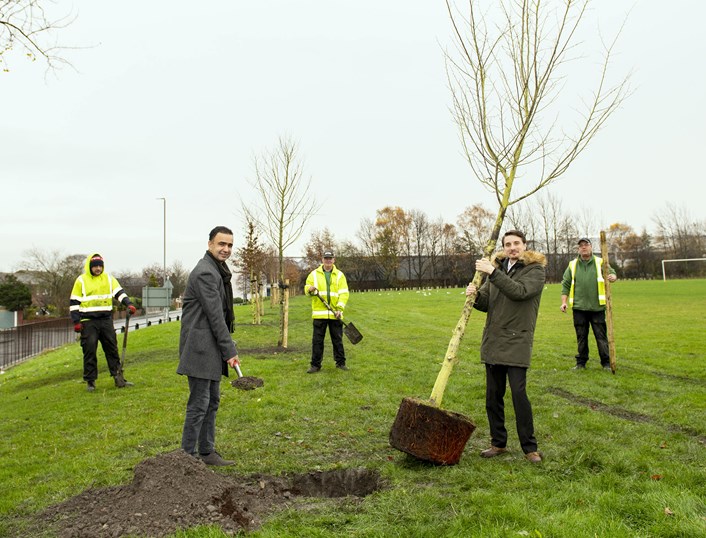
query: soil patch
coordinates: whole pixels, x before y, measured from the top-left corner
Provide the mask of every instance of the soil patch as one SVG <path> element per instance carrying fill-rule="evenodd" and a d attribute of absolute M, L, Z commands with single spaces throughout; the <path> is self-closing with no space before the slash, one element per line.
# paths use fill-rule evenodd
<path fill-rule="evenodd" d="M 243 376 L 231 382 L 231 385 L 236 388 L 243 390 L 253 390 L 256 388 L 264 386 L 264 381 L 260 378 L 255 377 L 251 376 Z"/>
<path fill-rule="evenodd" d="M 118 538 L 126 535 L 157 538 L 199 525 L 218 525 L 228 534 L 247 532 L 258 528 L 266 517 L 281 509 L 311 506 L 309 497 L 326 497 L 365 496 L 384 487 L 378 472 L 365 469 L 352 469 L 324 472 L 312 472 L 301 475 L 279 477 L 264 475 L 241 476 L 221 474 L 213 471 L 202 462 L 179 450 L 144 460 L 135 467 L 133 483 L 124 486 L 90 489 L 39 514 L 32 525 L 38 530 L 53 529 L 59 538 Z"/>
<path fill-rule="evenodd" d="M 555 395 L 604 413 L 634 422 L 644 423 L 648 423 L 659 426 L 673 432 L 678 432 L 693 437 L 702 444 L 706 445 L 706 436 L 690 427 L 673 424 L 664 424 L 653 417 L 639 413 L 627 410 L 617 406 L 611 406 L 599 401 L 579 396 L 557 387 L 551 387 L 547 390 Z"/>

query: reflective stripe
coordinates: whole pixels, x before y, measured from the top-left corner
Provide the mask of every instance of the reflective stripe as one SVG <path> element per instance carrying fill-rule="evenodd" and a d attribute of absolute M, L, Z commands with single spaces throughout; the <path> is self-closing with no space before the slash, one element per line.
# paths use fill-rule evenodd
<path fill-rule="evenodd" d="M 81 306 L 79 310 L 81 312 L 95 312 L 108 311 L 108 312 L 112 311 L 112 305 L 108 305 L 110 306 L 99 306 L 85 307 Z"/>
<path fill-rule="evenodd" d="M 72 311 L 78 311 L 80 309 L 80 305 L 76 304 L 78 305 L 71 305 L 69 310 Z"/>
<path fill-rule="evenodd" d="M 112 299 L 112 295 L 105 294 L 101 294 L 99 295 L 95 295 L 85 296 L 79 299 L 81 302 L 98 301 L 103 301 L 107 299 Z"/>

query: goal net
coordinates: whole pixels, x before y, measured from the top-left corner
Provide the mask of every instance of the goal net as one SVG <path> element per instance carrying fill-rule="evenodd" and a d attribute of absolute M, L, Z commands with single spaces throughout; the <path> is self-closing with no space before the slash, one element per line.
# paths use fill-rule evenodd
<path fill-rule="evenodd" d="M 665 282 L 667 279 L 667 274 L 671 279 L 680 278 L 702 278 L 706 277 L 706 258 L 692 258 L 688 259 L 665 259 L 661 260 L 663 279 Z"/>

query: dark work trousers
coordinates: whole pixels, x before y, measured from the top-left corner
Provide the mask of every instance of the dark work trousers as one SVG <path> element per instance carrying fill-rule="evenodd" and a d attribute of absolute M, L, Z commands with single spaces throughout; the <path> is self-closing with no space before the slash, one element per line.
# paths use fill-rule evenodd
<path fill-rule="evenodd" d="M 220 381 L 216 381 L 188 376 L 190 393 L 187 405 L 182 437 L 182 449 L 189 454 L 196 456 L 197 452 L 202 455 L 207 455 L 215 450 L 215 428 L 216 416 L 220 401 Z"/>
<path fill-rule="evenodd" d="M 534 435 L 533 418 L 531 404 L 526 393 L 526 378 L 527 368 L 499 365 L 486 365 L 486 408 L 491 434 L 491 444 L 496 447 L 505 448 L 507 443 L 507 431 L 505 426 L 504 397 L 506 389 L 506 380 L 509 382 L 516 419 L 517 434 L 524 454 L 537 451 L 537 442 Z"/>
<path fill-rule="evenodd" d="M 340 319 L 313 319 L 312 351 L 311 365 L 317 367 L 321 367 L 323 358 L 324 346 L 324 339 L 327 327 L 329 332 L 333 348 L 334 358 L 336 365 L 345 365 L 346 360 L 342 337 L 343 337 L 343 325 Z"/>
<path fill-rule="evenodd" d="M 120 370 L 120 361 L 115 330 L 112 318 L 106 317 L 104 318 L 92 319 L 81 322 L 83 326 L 80 339 L 83 355 L 84 366 L 83 379 L 86 381 L 94 381 L 98 378 L 97 353 L 98 342 L 100 342 L 108 364 L 110 375 L 115 376 Z"/>
<path fill-rule="evenodd" d="M 576 334 L 578 347 L 578 354 L 575 356 L 577 365 L 585 365 L 589 359 L 589 349 L 588 342 L 589 324 L 593 332 L 596 342 L 601 363 L 604 366 L 610 364 L 609 351 L 609 347 L 607 337 L 607 329 L 605 317 L 605 311 L 586 311 L 573 309 L 573 316 L 574 326 Z"/>

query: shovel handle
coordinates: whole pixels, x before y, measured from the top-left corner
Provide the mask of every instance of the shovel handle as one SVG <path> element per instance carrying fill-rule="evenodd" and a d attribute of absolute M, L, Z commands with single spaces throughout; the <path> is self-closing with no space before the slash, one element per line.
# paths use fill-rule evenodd
<path fill-rule="evenodd" d="M 237 373 L 239 378 L 242 378 L 243 376 L 242 372 L 238 363 L 237 365 L 236 363 L 235 368 L 235 369 Z"/>
<path fill-rule="evenodd" d="M 336 317 L 336 313 L 327 301 L 322 297 L 318 291 L 317 292 L 316 296 L 320 299 L 326 308 L 332 313 L 333 313 L 335 317 L 341 321 L 344 325 L 345 326 L 346 325 L 341 318 Z"/>

